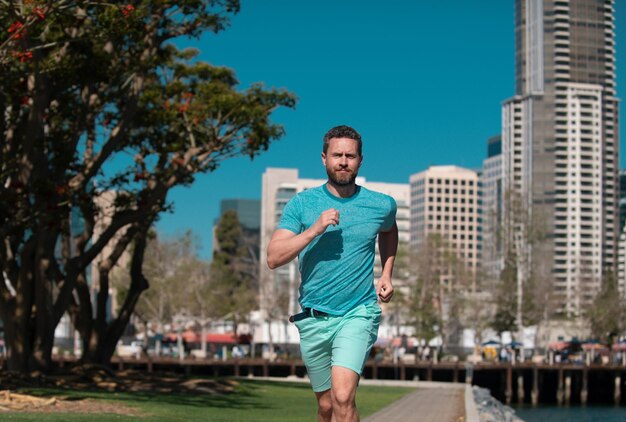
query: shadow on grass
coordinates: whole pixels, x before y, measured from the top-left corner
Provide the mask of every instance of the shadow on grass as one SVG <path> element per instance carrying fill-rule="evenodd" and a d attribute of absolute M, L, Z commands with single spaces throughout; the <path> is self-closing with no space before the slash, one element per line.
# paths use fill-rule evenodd
<path fill-rule="evenodd" d="M 266 381 L 256 381 L 238 380 L 233 392 L 211 393 L 196 391 L 192 391 L 184 393 L 158 392 L 110 392 L 96 389 L 78 391 L 69 389 L 31 388 L 20 389 L 21 392 L 43 397 L 62 397 L 66 400 L 76 400 L 91 399 L 113 401 L 126 405 L 144 405 L 157 403 L 169 406 L 188 406 L 200 408 L 221 408 L 245 410 L 256 409 L 280 409 L 280 405 L 269 403 L 262 398 L 267 396 L 261 393 L 265 389 L 282 389 L 281 394 L 286 389 L 297 394 L 304 392 L 309 393 L 311 390 L 309 385 L 297 383 L 282 385 Z"/>

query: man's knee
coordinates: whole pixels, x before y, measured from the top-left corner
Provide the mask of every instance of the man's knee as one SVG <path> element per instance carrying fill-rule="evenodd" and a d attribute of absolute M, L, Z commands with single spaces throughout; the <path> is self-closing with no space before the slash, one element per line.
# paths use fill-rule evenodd
<path fill-rule="evenodd" d="M 330 390 L 324 394 L 318 394 L 317 399 L 318 397 L 318 414 L 324 418 L 328 418 L 332 415 L 333 407 L 332 396 L 331 398 Z"/>
<path fill-rule="evenodd" d="M 331 400 L 327 400 L 329 401 L 321 403 L 323 402 L 318 403 L 318 414 L 324 418 L 330 418 L 332 415 L 333 409 L 333 405 Z"/>
<path fill-rule="evenodd" d="M 355 407 L 355 396 L 354 392 L 350 389 L 334 389 L 332 395 L 333 406 L 341 408 L 348 408 Z"/>

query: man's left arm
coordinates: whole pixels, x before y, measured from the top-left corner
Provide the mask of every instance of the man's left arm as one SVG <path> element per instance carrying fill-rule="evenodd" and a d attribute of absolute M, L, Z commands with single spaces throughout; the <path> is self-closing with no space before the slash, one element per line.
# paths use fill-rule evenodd
<path fill-rule="evenodd" d="M 392 278 L 393 268 L 398 246 L 398 229 L 395 220 L 392 228 L 388 231 L 380 232 L 378 238 L 379 250 L 382 268 L 382 274 L 378 281 L 376 288 L 376 292 L 381 301 L 386 303 L 390 301 L 393 294 Z"/>

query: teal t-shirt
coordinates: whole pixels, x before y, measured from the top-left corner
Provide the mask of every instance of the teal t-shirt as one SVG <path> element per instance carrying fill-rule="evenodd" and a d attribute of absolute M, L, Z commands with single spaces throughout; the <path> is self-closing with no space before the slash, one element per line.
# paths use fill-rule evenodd
<path fill-rule="evenodd" d="M 339 211 L 339 225 L 329 226 L 324 233 L 313 240 L 299 255 L 299 267 L 301 276 L 300 295 L 299 301 L 302 308 L 310 307 L 334 315 L 342 315 L 359 305 L 377 300 L 373 271 L 376 239 L 379 232 L 390 230 L 394 224 L 397 207 L 394 199 L 387 195 L 358 186 L 354 195 L 348 198 L 339 198 L 330 193 L 325 185 L 306 190 L 297 194 L 286 205 L 278 229 L 286 229 L 299 234 L 315 223 L 323 211 L 333 208 Z"/>

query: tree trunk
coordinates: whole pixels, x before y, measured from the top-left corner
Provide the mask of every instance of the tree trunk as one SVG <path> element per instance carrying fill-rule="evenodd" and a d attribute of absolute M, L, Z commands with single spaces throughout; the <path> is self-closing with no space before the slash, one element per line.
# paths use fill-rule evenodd
<path fill-rule="evenodd" d="M 13 299 L 10 303 L 2 304 L 2 318 L 4 322 L 4 333 L 6 342 L 8 361 L 7 359 L 8 370 L 23 373 L 29 373 L 28 358 L 30 354 L 29 348 L 25 341 L 24 333 L 18 334 L 17 327 L 20 323 L 15 312 L 15 302 Z"/>
<path fill-rule="evenodd" d="M 30 356 L 32 352 L 32 344 L 29 334 L 32 334 L 31 327 L 32 309 L 33 305 L 32 301 L 34 280 L 29 276 L 30 272 L 24 270 L 24 264 L 22 264 L 16 288 L 15 306 L 15 310 L 13 318 L 9 320 L 9 325 L 13 325 L 14 337 L 12 358 L 9 364 L 9 369 L 25 373 L 30 371 Z M 32 248 L 33 242 L 29 241 L 22 255 L 23 263 L 28 256 L 27 250 Z M 32 262 L 29 258 L 27 261 Z"/>
<path fill-rule="evenodd" d="M 135 247 L 133 251 L 131 267 L 131 284 L 126 298 L 117 318 L 109 324 L 103 324 L 103 332 L 98 335 L 95 340 L 89 344 L 89 352 L 85 357 L 84 361 L 87 362 L 108 365 L 115 351 L 118 342 L 123 334 L 142 292 L 149 288 L 149 284 L 142 272 L 142 268 L 146 244 L 146 238 L 145 233 L 139 233 L 136 237 Z"/>

